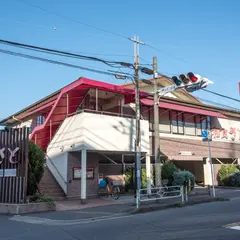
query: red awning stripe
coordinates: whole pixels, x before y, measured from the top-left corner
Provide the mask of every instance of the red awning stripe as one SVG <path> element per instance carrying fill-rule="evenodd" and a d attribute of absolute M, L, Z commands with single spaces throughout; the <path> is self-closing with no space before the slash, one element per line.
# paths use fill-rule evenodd
<path fill-rule="evenodd" d="M 209 116 L 213 117 L 226 118 L 227 118 L 226 116 L 220 113 L 212 111 L 196 108 L 189 107 L 176 104 L 168 103 L 164 102 L 160 102 L 159 105 L 160 108 L 162 108 L 174 110 L 184 112 L 197 114 Z M 143 105 L 153 106 L 154 104 L 153 100 L 144 98 L 140 100 Z"/>

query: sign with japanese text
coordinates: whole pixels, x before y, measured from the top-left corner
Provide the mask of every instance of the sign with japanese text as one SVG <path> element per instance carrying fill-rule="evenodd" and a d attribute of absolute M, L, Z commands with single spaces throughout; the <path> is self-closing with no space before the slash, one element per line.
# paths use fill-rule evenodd
<path fill-rule="evenodd" d="M 232 127 L 228 129 L 212 129 L 211 134 L 212 132 L 212 139 L 215 140 L 224 140 L 229 141 L 240 142 L 240 128 Z"/>
<path fill-rule="evenodd" d="M 237 119 L 223 119 L 219 118 L 217 119 L 213 119 L 212 126 L 211 135 L 212 133 L 212 140 L 224 141 L 228 141 L 240 143 L 240 121 Z"/>
<path fill-rule="evenodd" d="M 19 162 L 20 161 L 20 157 L 19 159 L 16 159 L 16 154 L 19 150 L 21 148 L 17 147 L 16 148 L 12 150 L 13 149 L 7 148 L 9 149 L 3 148 L 1 148 L 0 151 L 0 163 L 1 165 L 6 158 L 5 155 L 6 155 L 5 152 L 8 151 L 9 153 L 9 157 L 8 161 L 12 164 L 15 164 Z"/>
<path fill-rule="evenodd" d="M 0 177 L 16 177 L 17 173 L 17 170 L 15 169 L 0 169 Z"/>
<path fill-rule="evenodd" d="M 9 127 L 0 131 L 0 203 L 15 203 L 13 204 L 26 203 L 27 201 L 27 180 L 28 176 L 29 156 L 29 127 L 17 128 L 13 128 Z"/>

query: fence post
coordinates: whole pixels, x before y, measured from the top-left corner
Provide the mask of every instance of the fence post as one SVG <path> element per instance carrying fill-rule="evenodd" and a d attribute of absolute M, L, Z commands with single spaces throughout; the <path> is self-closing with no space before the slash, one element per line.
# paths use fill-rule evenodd
<path fill-rule="evenodd" d="M 208 184 L 208 193 L 210 197 L 211 195 L 210 184 L 209 186 Z"/>
<path fill-rule="evenodd" d="M 180 186 L 180 189 L 182 201 L 184 204 L 184 187 L 182 186 Z"/>
<path fill-rule="evenodd" d="M 188 195 L 191 191 L 191 180 L 189 178 L 188 183 Z"/>
<path fill-rule="evenodd" d="M 185 194 L 185 199 L 187 203 L 188 199 L 188 181 L 186 181 L 184 182 L 184 186 L 185 190 L 184 188 L 185 192 L 184 190 Z"/>

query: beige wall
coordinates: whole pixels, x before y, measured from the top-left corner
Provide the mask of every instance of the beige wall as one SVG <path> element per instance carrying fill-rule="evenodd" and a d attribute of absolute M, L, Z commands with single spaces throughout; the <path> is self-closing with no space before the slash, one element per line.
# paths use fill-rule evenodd
<path fill-rule="evenodd" d="M 185 139 L 181 139 L 161 137 L 160 140 L 160 148 L 162 153 L 167 156 L 179 156 L 180 160 L 180 155 L 179 155 L 180 151 L 186 151 L 191 152 L 195 155 L 191 156 L 181 156 L 182 159 L 191 160 L 191 158 L 195 159 L 199 157 L 199 159 L 208 157 L 208 147 L 207 143 L 201 140 Z M 211 147 L 212 157 L 215 158 L 238 158 L 240 155 L 240 144 L 223 142 L 211 142 Z"/>

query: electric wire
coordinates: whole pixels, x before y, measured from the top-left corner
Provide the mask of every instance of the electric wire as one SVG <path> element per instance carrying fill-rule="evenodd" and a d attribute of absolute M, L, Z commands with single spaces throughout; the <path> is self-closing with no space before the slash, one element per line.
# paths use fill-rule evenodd
<path fill-rule="evenodd" d="M 216 93 L 216 92 L 205 89 L 200 89 L 203 91 L 216 95 L 224 98 L 238 102 L 240 102 L 240 100 L 235 98 L 230 97 L 219 93 Z"/>
<path fill-rule="evenodd" d="M 123 35 L 116 32 L 115 32 L 98 27 L 94 26 L 90 24 L 86 23 L 80 21 L 66 16 L 53 11 L 51 11 L 47 9 L 36 5 L 28 2 L 29 1 L 22 0 L 18 0 L 16 1 L 21 2 L 27 5 L 35 8 L 50 14 L 52 14 L 61 18 L 63 18 L 69 21 L 71 21 L 82 25 L 85 26 L 101 31 L 124 39 L 129 39 L 129 38 Z"/>
<path fill-rule="evenodd" d="M 133 64 L 129 63 L 122 62 L 116 61 L 107 60 L 95 57 L 78 54 L 73 53 L 59 50 L 42 47 L 21 43 L 11 41 L 0 39 L 0 43 L 8 45 L 22 48 L 30 50 L 39 51 L 39 52 L 48 53 L 61 56 L 65 56 L 77 58 L 87 60 L 98 61 L 106 64 L 109 66 L 113 67 L 117 64 L 119 64 L 123 66 L 122 64 L 124 64 L 128 66 L 133 66 Z"/>
<path fill-rule="evenodd" d="M 32 55 L 24 54 L 16 52 L 6 50 L 2 49 L 0 49 L 0 53 L 6 54 L 9 55 L 16 56 L 24 58 L 33 59 L 31 60 L 36 60 L 53 64 L 60 65 L 68 67 L 75 68 L 83 70 L 97 73 L 102 74 L 108 75 L 110 76 L 114 76 L 114 78 L 116 74 L 105 71 L 100 70 L 87 67 L 76 65 L 60 61 L 53 60 L 45 58 L 33 56 Z M 131 77 L 126 75 L 126 78 L 131 79 Z"/>

